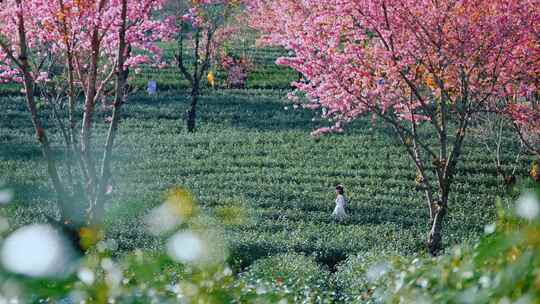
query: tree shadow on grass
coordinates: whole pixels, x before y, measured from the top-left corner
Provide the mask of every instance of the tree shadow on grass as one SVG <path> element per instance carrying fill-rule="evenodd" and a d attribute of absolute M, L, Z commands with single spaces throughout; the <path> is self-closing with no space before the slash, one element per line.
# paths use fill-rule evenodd
<path fill-rule="evenodd" d="M 262 218 L 274 221 L 285 220 L 291 222 L 314 222 L 323 224 L 360 225 L 370 226 L 373 225 L 380 225 L 392 223 L 404 229 L 407 229 L 424 225 L 427 215 L 423 209 L 413 208 L 405 206 L 383 206 L 385 205 L 376 206 L 364 205 L 356 206 L 347 209 L 348 215 L 347 219 L 343 221 L 339 221 L 334 218 L 332 214 L 333 209 L 325 205 L 311 204 L 307 203 L 303 204 L 294 203 L 289 208 L 286 206 L 279 206 L 282 208 L 275 208 L 268 206 L 269 209 L 258 215 Z"/>
<path fill-rule="evenodd" d="M 25 183 L 19 182 L 12 182 L 7 179 L 7 187 L 12 190 L 15 195 L 14 200 L 15 202 L 19 202 L 23 204 L 33 204 L 37 202 L 53 202 L 55 198 L 55 194 L 53 190 L 49 187 L 48 179 L 47 179 L 38 183 L 29 182 Z"/>
<path fill-rule="evenodd" d="M 42 153 L 40 148 L 36 144 L 26 143 L 16 143 L 8 142 L 0 144 L 0 160 L 30 160 L 42 158 Z"/>
<path fill-rule="evenodd" d="M 418 214 L 424 211 L 404 207 L 390 206 L 392 207 L 372 206 L 361 206 L 354 209 L 348 209 L 348 219 L 343 223 L 347 225 L 380 225 L 388 223 L 394 223 L 403 228 L 410 228 L 424 224 L 423 215 Z"/>
<path fill-rule="evenodd" d="M 310 111 L 298 109 L 293 111 L 292 106 L 278 101 L 274 98 L 270 97 L 235 95 L 227 96 L 211 95 L 202 97 L 199 109 L 200 122 L 204 124 L 217 124 L 229 127 L 259 131 L 273 131 L 302 130 L 307 134 L 317 127 L 316 123 L 312 121 L 314 114 Z M 288 111 L 283 108 L 287 106 L 291 108 Z"/>
<path fill-rule="evenodd" d="M 292 110 L 292 105 L 282 102 L 278 97 L 243 94 L 225 91 L 201 96 L 198 106 L 198 124 L 218 124 L 227 127 L 250 129 L 261 131 L 304 130 L 307 134 L 317 127 L 317 123 L 312 121 L 314 113 L 310 111 L 301 109 Z M 156 119 L 155 118 L 176 120 L 181 118 L 188 106 L 188 97 L 183 91 L 179 91 L 177 95 L 165 95 L 159 98 L 144 96 L 134 96 L 126 108 L 124 117 Z M 152 117 L 148 115 L 148 110 L 147 106 L 155 106 Z M 288 111 L 283 108 L 290 107 Z"/>
<path fill-rule="evenodd" d="M 312 131 L 322 127 L 330 126 L 332 123 L 320 118 L 322 113 L 300 107 L 296 108 L 288 101 L 284 93 L 276 93 L 272 91 L 244 90 L 225 90 L 221 91 L 207 91 L 201 96 L 198 104 L 197 119 L 198 125 L 218 125 L 222 128 L 235 128 L 261 132 L 292 131 L 302 131 L 308 136 Z M 176 91 L 156 96 L 150 96 L 142 94 L 132 96 L 129 103 L 124 109 L 123 118 L 131 118 L 145 120 L 163 119 L 168 120 L 181 120 L 185 112 L 188 108 L 189 98 L 187 91 Z M 394 132 L 380 121 L 374 126 L 369 118 L 361 118 L 346 126 L 348 135 L 361 134 L 386 137 L 391 140 L 395 140 Z"/>

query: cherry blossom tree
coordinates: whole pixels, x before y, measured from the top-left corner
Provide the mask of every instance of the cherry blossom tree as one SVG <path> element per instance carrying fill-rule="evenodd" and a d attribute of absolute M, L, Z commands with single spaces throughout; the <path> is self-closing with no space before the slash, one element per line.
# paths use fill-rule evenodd
<path fill-rule="evenodd" d="M 527 29 L 528 36 L 525 40 L 527 43 L 527 47 L 522 48 L 520 56 L 522 69 L 521 70 L 521 78 L 526 79 L 531 84 L 526 92 L 515 92 L 511 86 L 509 89 L 512 94 L 510 94 L 510 104 L 507 109 L 506 113 L 514 120 L 515 129 L 522 142 L 528 149 L 532 153 L 540 160 L 540 63 L 540 29 L 540 10 L 538 1 L 527 1 L 524 8 L 531 17 Z"/>
<path fill-rule="evenodd" d="M 540 12 L 538 8 L 539 1 L 526 1 L 523 5 L 524 19 L 527 18 L 531 21 L 526 29 L 527 36 L 522 40 L 526 42 L 525 46 L 513 55 L 520 61 L 520 69 L 515 81 L 507 86 L 506 91 L 505 102 L 499 105 L 499 112 L 512 120 L 515 132 L 526 152 L 532 155 L 536 158 L 533 162 L 530 172 L 533 179 L 539 182 L 540 176 L 538 165 L 540 158 L 540 52 Z"/>
<path fill-rule="evenodd" d="M 540 159 L 540 104 L 538 98 L 538 93 L 533 93 L 528 99 L 520 98 L 513 98 L 513 99 L 505 110 L 504 113 L 508 115 L 514 122 L 514 129 L 523 145 L 525 146 L 529 153 L 535 154 L 537 158 Z"/>
<path fill-rule="evenodd" d="M 263 33 L 262 40 L 267 43 L 282 46 L 293 53 L 290 57 L 277 59 L 278 64 L 288 66 L 302 73 L 304 80 L 293 83 L 297 90 L 291 97 L 295 102 L 305 102 L 304 107 L 322 111 L 324 117 L 332 121 L 332 126 L 314 131 L 315 136 L 330 132 L 343 132 L 348 123 L 366 115 L 374 116 L 391 127 L 415 166 L 418 186 L 425 194 L 429 214 L 428 251 L 435 256 L 442 248 L 443 219 L 447 213 L 452 185 L 465 143 L 466 134 L 477 112 L 493 111 L 497 103 L 506 104 L 504 100 L 512 93 L 521 96 L 533 87 L 519 75 L 527 63 L 524 59 L 532 44 L 528 28 L 539 19 L 529 10 L 538 11 L 538 5 L 530 5 L 523 1 L 497 0 L 481 0 L 477 1 L 451 0 L 433 1 L 421 0 L 252 0 L 247 3 L 252 13 L 251 25 Z M 509 87 L 520 88 L 510 93 Z"/>
<path fill-rule="evenodd" d="M 67 0 L 43 0 L 37 1 L 5 0 L 0 7 L 0 80 L 5 81 L 15 81 L 23 84 L 26 102 L 37 138 L 47 164 L 47 171 L 56 193 L 63 224 L 75 227 L 85 224 L 95 224 L 102 220 L 107 193 L 111 192 L 111 165 L 114 144 L 120 120 L 122 107 L 127 98 L 127 82 L 130 69 L 159 56 L 159 49 L 155 44 L 169 32 L 168 23 L 153 19 L 153 15 L 162 5 L 163 0 L 111 0 L 89 1 Z M 45 128 L 43 113 L 37 106 L 39 95 L 45 97 L 56 116 L 66 153 L 66 161 L 59 161 L 49 135 L 54 132 Z M 109 127 L 106 135 L 98 134 L 104 143 L 102 157 L 98 160 L 96 153 L 99 149 L 94 138 L 96 120 L 98 112 L 105 112 Z M 88 207 L 85 215 L 78 202 L 85 203 Z M 57 112 L 59 104 L 66 112 L 66 116 Z M 82 107 L 82 116 L 77 110 Z"/>
<path fill-rule="evenodd" d="M 185 115 L 186 124 L 188 132 L 194 132 L 196 124 L 196 110 L 201 89 L 202 81 L 207 76 L 213 57 L 220 46 L 230 35 L 234 30 L 234 26 L 229 26 L 228 22 L 239 7 L 239 1 L 231 0 L 173 0 L 170 6 L 176 16 L 177 22 L 176 42 L 177 41 L 176 63 L 183 77 L 188 80 L 191 89 L 190 96 L 190 105 Z"/>

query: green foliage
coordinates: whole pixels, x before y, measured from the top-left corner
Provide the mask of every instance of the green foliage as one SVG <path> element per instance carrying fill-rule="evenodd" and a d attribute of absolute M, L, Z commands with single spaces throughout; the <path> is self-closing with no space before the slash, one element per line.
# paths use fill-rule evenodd
<path fill-rule="evenodd" d="M 407 256 L 423 254 L 427 214 L 423 195 L 414 189 L 414 169 L 405 153 L 387 129 L 364 120 L 357 121 L 346 134 L 313 139 L 308 132 L 328 123 L 314 118 L 310 111 L 292 108 L 285 100 L 285 91 L 252 88 L 287 88 L 297 75 L 272 64 L 280 50 L 253 50 L 257 67 L 248 80 L 248 90 L 207 90 L 202 96 L 200 106 L 200 132 L 193 134 L 183 133 L 181 120 L 187 106 L 188 94 L 184 91 L 163 91 L 172 88 L 183 88 L 179 73 L 174 68 L 159 70 L 148 67 L 132 78 L 132 86 L 143 91 L 149 78 L 157 79 L 160 90 L 158 95 L 150 97 L 142 93 L 133 95 L 125 106 L 114 164 L 114 185 L 112 199 L 108 205 L 105 232 L 106 238 L 117 243 L 112 259 L 128 280 L 120 286 L 118 301 L 128 303 L 175 302 L 178 295 L 168 289 L 177 283 L 185 281 L 184 287 L 199 290 L 191 299 L 201 296 L 214 304 L 234 299 L 274 303 L 284 298 L 311 301 L 375 302 L 386 299 L 383 291 L 393 291 L 403 272 L 408 283 L 398 292 L 406 298 L 414 297 L 453 302 L 461 292 L 477 284 L 485 273 L 494 277 L 511 263 L 501 264 L 495 268 L 479 265 L 472 278 L 441 283 L 436 278 L 444 274 L 455 257 L 454 253 L 437 260 L 421 258 L 413 262 Z M 46 168 L 36 143 L 29 117 L 22 98 L 3 96 L 0 100 L 0 178 L 15 195 L 13 203 L 1 210 L 12 230 L 31 223 L 45 222 L 56 214 L 53 194 L 47 181 Z M 165 200 L 163 193 L 178 184 L 189 188 L 198 199 L 201 213 L 208 216 L 193 219 L 193 227 L 210 226 L 220 230 L 229 252 L 228 262 L 202 269 L 174 262 L 164 255 L 165 239 L 150 233 L 145 222 L 146 215 Z M 496 220 L 495 196 L 505 194 L 489 156 L 480 144 L 470 141 L 463 152 L 464 161 L 457 171 L 444 231 L 444 241 L 447 248 L 463 243 L 472 244 L 483 234 L 484 226 Z M 90 287 L 74 275 L 64 281 L 35 281 L 2 272 L 2 284 L 15 281 L 33 301 L 39 296 L 61 298 L 75 290 L 97 297 L 106 289 L 102 260 L 107 257 L 95 252 L 81 262 L 96 274 L 95 282 Z M 333 188 L 336 183 L 344 183 L 349 201 L 350 220 L 339 225 L 331 217 L 334 197 Z M 507 250 L 507 235 L 499 230 L 498 235 L 482 242 L 485 254 Z M 53 141 L 60 141 L 60 135 L 45 108 L 43 119 Z M 476 248 L 460 248 L 459 263 L 472 263 Z M 97 132 L 106 132 L 105 112 L 96 116 Z M 524 158 L 518 176 L 527 176 L 530 162 Z M 16 86 L 2 85 L 0 93 L 19 92 Z M 415 285 L 416 279 L 427 278 L 429 289 Z M 63 158 L 60 146 L 53 146 L 60 162 Z M 201 278 L 212 277 L 210 288 Z M 388 270 L 387 275 L 377 276 L 379 269 Z M 487 261 L 496 261 L 496 256 L 484 256 Z M 225 76 L 217 73 L 218 84 Z M 391 258 L 396 252 L 405 257 Z M 237 281 L 233 275 L 244 272 Z M 517 300 L 518 294 L 505 294 Z M 533 251 L 531 259 L 536 262 L 537 256 Z"/>
<path fill-rule="evenodd" d="M 393 255 L 382 251 L 370 252 L 361 253 L 355 256 L 351 256 L 339 266 L 334 276 L 334 280 L 336 285 L 336 289 L 340 291 L 339 296 L 339 300 L 348 303 L 378 303 L 378 296 L 381 296 L 375 293 L 376 289 L 375 280 L 386 271 Z M 383 282 L 379 282 L 379 285 L 383 286 Z"/>
<path fill-rule="evenodd" d="M 340 274 L 346 278 L 357 278 L 347 284 L 348 288 L 357 288 L 357 293 L 368 290 L 361 295 L 363 302 L 414 303 L 537 303 L 540 298 L 539 286 L 540 278 L 540 223 L 539 208 L 540 187 L 534 200 L 531 196 L 521 196 L 516 205 L 507 203 L 505 207 L 499 202 L 499 217 L 496 223 L 486 226 L 486 234 L 476 246 L 456 246 L 449 254 L 434 258 L 417 258 L 397 257 L 384 259 L 384 271 L 380 271 L 373 281 L 367 283 L 363 274 L 376 269 L 378 264 L 363 260 L 345 266 Z M 530 213 L 519 212 L 523 208 Z M 531 216 L 530 220 L 522 218 Z"/>
<path fill-rule="evenodd" d="M 232 223 L 225 217 L 222 222 L 231 254 L 231 267 L 240 271 L 259 258 L 278 253 L 292 251 L 315 256 L 317 261 L 330 267 L 359 252 L 386 250 L 410 254 L 422 252 L 426 225 L 426 210 L 423 196 L 414 189 L 414 171 L 407 156 L 385 129 L 379 126 L 377 132 L 370 131 L 371 125 L 368 121 L 358 121 L 346 135 L 335 135 L 315 140 L 309 137 L 309 132 L 326 122 L 312 119 L 313 113 L 300 109 L 284 109 L 284 92 L 274 90 L 222 91 L 206 91 L 201 100 L 201 131 L 193 135 L 181 131 L 181 120 L 188 97 L 184 92 L 164 92 L 153 98 L 135 94 L 126 105 L 116 154 L 113 198 L 108 207 L 106 236 L 117 240 L 120 253 L 142 248 L 157 250 L 162 247 L 162 241 L 147 232 L 143 219 L 150 209 L 162 202 L 163 192 L 176 185 L 187 186 L 200 201 L 202 210 L 219 218 L 234 209 L 244 215 L 245 222 Z M 48 184 L 44 163 L 35 141 L 29 117 L 22 98 L 2 98 L 3 109 L 0 113 L 0 176 L 15 193 L 15 202 L 4 210 L 14 228 L 33 222 L 42 222 L 55 213 L 52 201 L 54 197 Z M 475 240 L 485 225 L 495 220 L 496 213 L 492 203 L 496 195 L 501 193 L 495 169 L 481 146 L 473 143 L 464 152 L 465 164 L 458 169 L 444 239 L 448 247 L 469 240 Z M 330 216 L 334 199 L 333 186 L 337 183 L 344 183 L 349 200 L 350 221 L 337 225 Z M 102 112 L 97 118 L 97 132 L 105 132 L 107 126 Z M 521 175 L 525 176 L 529 163 L 524 161 Z M 47 128 L 54 130 L 54 123 L 45 119 Z M 53 132 L 50 139 L 59 140 L 59 132 Z M 62 151 L 56 148 L 61 160 Z"/>
<path fill-rule="evenodd" d="M 264 293 L 253 290 L 249 287 L 237 283 L 230 269 L 224 265 L 216 265 L 209 267 L 192 266 L 175 262 L 165 255 L 137 250 L 118 259 L 112 259 L 103 254 L 93 253 L 86 256 L 79 263 L 79 267 L 77 272 L 64 279 L 35 279 L 10 274 L 4 271 L 0 272 L 1 295 L 8 299 L 17 299 L 22 303 L 42 303 L 46 298 L 48 302 L 73 303 L 178 303 L 178 301 L 192 303 L 230 303 L 234 301 L 242 301 L 242 303 L 274 303 L 282 299 L 292 299 L 292 296 L 281 290 L 268 290 Z"/>
<path fill-rule="evenodd" d="M 242 273 L 237 284 L 243 287 L 244 290 L 251 290 L 258 294 L 272 293 L 277 292 L 290 295 L 294 303 L 330 303 L 334 299 L 332 282 L 329 271 L 319 266 L 314 258 L 292 253 L 283 253 L 267 258 L 258 260 L 248 268 L 246 272 Z"/>

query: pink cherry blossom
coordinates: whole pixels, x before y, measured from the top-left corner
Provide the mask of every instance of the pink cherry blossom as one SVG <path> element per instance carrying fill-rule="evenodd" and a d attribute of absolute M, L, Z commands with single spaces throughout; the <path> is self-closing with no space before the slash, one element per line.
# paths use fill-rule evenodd
<path fill-rule="evenodd" d="M 291 56 L 277 59 L 277 64 L 288 66 L 302 73 L 306 81 L 293 83 L 297 89 L 307 95 L 312 102 L 327 108 L 336 121 L 348 122 L 368 112 L 378 112 L 409 120 L 413 119 L 417 122 L 430 120 L 426 109 L 435 105 L 442 99 L 450 105 L 458 104 L 463 97 L 475 102 L 475 107 L 482 107 L 513 94 L 521 96 L 538 88 L 538 84 L 531 86 L 530 81 L 538 76 L 524 75 L 523 71 L 539 71 L 539 33 L 538 1 L 485 0 L 481 1 L 373 0 L 307 0 L 303 1 L 285 0 L 254 0 L 247 3 L 252 12 L 251 25 L 263 32 L 262 42 L 282 46 L 291 51 Z"/>

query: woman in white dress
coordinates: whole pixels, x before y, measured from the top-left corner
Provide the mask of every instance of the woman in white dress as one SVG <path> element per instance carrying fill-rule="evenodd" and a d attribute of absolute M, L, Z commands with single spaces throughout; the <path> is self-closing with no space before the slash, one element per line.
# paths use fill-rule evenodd
<path fill-rule="evenodd" d="M 337 187 L 336 185 L 336 192 L 337 196 L 335 201 L 336 205 L 334 211 L 333 210 L 333 215 L 336 219 L 340 221 L 344 220 L 347 216 L 345 209 L 346 205 L 346 199 L 344 195 L 344 189 L 342 185 L 338 185 Z"/>

